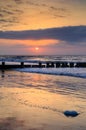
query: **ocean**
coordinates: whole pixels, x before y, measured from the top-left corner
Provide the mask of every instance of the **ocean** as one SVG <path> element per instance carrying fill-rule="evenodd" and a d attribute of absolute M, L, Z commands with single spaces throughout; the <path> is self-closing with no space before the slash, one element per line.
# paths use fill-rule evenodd
<path fill-rule="evenodd" d="M 0 130 L 52 130 L 86 130 L 86 122 L 85 124 L 86 116 L 86 68 L 23 68 L 17 69 L 8 70 L 4 71 L 0 71 Z M 8 65 L 8 63 L 13 62 L 17 63 L 21 61 L 25 61 L 27 63 L 36 63 L 39 61 L 65 61 L 82 62 L 86 62 L 86 56 L 58 56 L 54 55 L 56 56 L 0 56 L 0 62 L 2 61 L 6 61 Z M 69 116 L 67 116 L 63 113 L 66 111 L 75 111 L 80 114 L 75 117 Z"/>

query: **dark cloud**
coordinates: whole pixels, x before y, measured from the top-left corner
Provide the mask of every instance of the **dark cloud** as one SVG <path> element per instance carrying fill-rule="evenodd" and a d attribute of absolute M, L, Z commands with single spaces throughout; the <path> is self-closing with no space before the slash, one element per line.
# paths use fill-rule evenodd
<path fill-rule="evenodd" d="M 54 18 L 60 17 L 58 18 L 63 18 L 67 16 L 69 16 L 67 15 L 71 12 L 69 10 L 63 7 L 57 8 L 59 7 L 53 6 L 51 6 L 45 2 L 41 3 L 37 1 L 35 2 L 30 1 L 26 1 L 26 3 L 32 6 L 35 6 L 36 8 L 36 6 L 40 8 L 41 10 L 41 7 L 45 8 L 46 10 L 47 8 L 46 13 L 52 15 L 50 16 L 54 16 Z M 45 10 L 44 13 L 42 10 L 41 14 L 45 14 Z"/>
<path fill-rule="evenodd" d="M 57 8 L 53 6 L 49 7 L 53 10 L 58 11 L 66 12 L 69 11 L 65 8 Z"/>
<path fill-rule="evenodd" d="M 22 27 L 24 26 L 26 29 L 28 24 L 29 28 L 30 27 L 32 23 L 31 21 L 30 23 L 26 20 L 25 22 L 24 19 L 25 19 L 29 19 L 30 17 L 30 22 L 32 17 L 32 21 L 34 16 L 35 18 L 37 14 L 37 19 L 39 19 L 38 15 L 39 16 L 40 15 L 44 17 L 45 16 L 46 18 L 46 16 L 50 18 L 55 20 L 56 19 L 65 18 L 70 15 L 68 15 L 69 10 L 68 10 L 64 7 L 63 6 L 59 7 L 55 6 L 57 5 L 52 5 L 50 1 L 50 3 L 47 1 L 41 1 L 37 0 L 39 1 L 34 0 L 30 1 L 32 0 L 9 0 L 9 2 L 7 1 L 2 1 L 4 0 L 0 1 L 0 24 L 1 22 L 0 26 L 0 30 L 8 30 L 10 29 L 11 31 L 13 27 L 13 30 L 15 26 L 17 28 Z M 22 17 L 24 18 L 23 20 Z M 15 20 L 14 18 L 15 16 Z"/>
<path fill-rule="evenodd" d="M 0 38 L 3 39 L 13 39 L 18 40 L 20 39 L 25 40 L 29 39 L 28 40 L 32 39 L 36 40 L 45 39 L 54 39 L 63 41 L 68 42 L 75 42 L 73 43 L 78 42 L 85 42 L 86 40 L 86 26 L 70 26 L 66 27 L 56 28 L 43 29 L 37 30 L 33 30 L 17 31 L 8 31 L 2 32 L 4 31 L 0 31 Z"/>
<path fill-rule="evenodd" d="M 15 1 L 16 4 L 22 4 L 23 3 L 22 0 L 12 0 Z"/>
<path fill-rule="evenodd" d="M 50 8 L 54 10 L 57 10 L 57 8 L 52 6 Z"/>
<path fill-rule="evenodd" d="M 59 17 L 60 18 L 64 18 L 69 15 L 69 13 L 70 11 L 65 8 L 59 8 L 52 6 L 49 8 L 54 12 L 53 15 L 55 18 Z"/>
<path fill-rule="evenodd" d="M 29 1 L 25 2 L 30 5 L 36 6 L 40 6 L 40 4 L 33 2 Z"/>
<path fill-rule="evenodd" d="M 54 15 L 55 18 L 59 17 L 60 18 L 66 18 L 66 16 L 64 15 L 59 15 L 58 14 Z"/>
<path fill-rule="evenodd" d="M 0 13 L 12 15 L 15 14 L 13 12 L 6 9 L 0 9 Z"/>
<path fill-rule="evenodd" d="M 44 3 L 45 4 L 41 4 L 41 6 L 46 7 L 48 6 Z"/>
<path fill-rule="evenodd" d="M 21 14 L 24 12 L 24 11 L 17 9 L 12 10 L 16 13 Z"/>
<path fill-rule="evenodd" d="M 11 16 L 16 14 L 20 14 L 24 12 L 23 11 L 19 9 L 16 8 L 16 9 L 11 6 L 9 9 L 8 7 L 4 8 L 4 7 L 0 9 L 0 15 L 4 16 L 9 15 L 10 16 L 11 14 Z"/>
<path fill-rule="evenodd" d="M 4 17 L 3 14 L 0 13 L 0 17 Z"/>
<path fill-rule="evenodd" d="M 21 14 L 23 14 L 23 11 L 20 9 L 16 8 L 12 6 L 8 7 L 9 6 L 5 7 L 1 7 L 0 10 L 0 21 L 1 25 L 0 23 L 0 29 L 7 28 L 10 26 L 12 26 L 16 24 L 16 23 L 20 23 L 21 22 L 20 19 Z"/>
<path fill-rule="evenodd" d="M 10 19 L 0 19 L 0 22 L 5 23 L 14 23 L 12 22 L 17 23 L 19 22 L 15 19 L 17 18 L 12 18 Z"/>
<path fill-rule="evenodd" d="M 2 22 L 6 22 L 8 21 L 4 19 L 0 19 L 1 24 Z"/>
<path fill-rule="evenodd" d="M 69 2 L 76 3 L 77 2 L 78 3 L 82 3 L 80 4 L 86 3 L 86 0 L 60 0 L 60 2 L 67 2 L 71 3 Z"/>

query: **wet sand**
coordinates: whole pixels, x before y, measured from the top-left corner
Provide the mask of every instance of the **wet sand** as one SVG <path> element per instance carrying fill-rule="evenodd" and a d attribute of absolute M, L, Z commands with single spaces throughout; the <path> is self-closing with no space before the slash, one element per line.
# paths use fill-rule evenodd
<path fill-rule="evenodd" d="M 43 79 L 40 80 L 45 80 L 42 78 L 45 78 L 46 80 L 47 77 L 51 79 L 52 77 L 51 75 L 50 78 L 47 74 L 47 76 L 36 74 L 24 74 L 16 72 L 12 73 L 6 72 L 4 80 L 2 76 L 0 79 L 1 80 L 0 87 L 0 130 L 86 130 L 86 126 L 85 122 L 86 116 L 86 110 L 84 109 L 86 105 L 86 103 L 84 99 L 77 98 L 71 94 L 69 95 L 58 93 L 55 92 L 55 88 L 53 92 L 51 91 L 47 91 L 47 89 L 37 88 L 36 88 L 34 84 L 36 83 L 37 85 L 38 77 Z M 63 112 L 66 110 L 75 110 L 81 113 L 76 117 L 75 118 L 69 117 L 69 118 L 64 115 Z M 29 78 L 31 78 L 32 75 L 33 79 L 35 76 L 35 81 L 33 85 L 35 87 L 31 87 L 29 83 Z M 19 77 L 18 82 L 14 82 L 16 83 L 12 82 L 15 81 L 15 75 Z M 28 87 L 23 87 L 24 83 L 23 85 L 24 82 L 30 86 Z M 29 77 L 26 80 L 22 79 L 26 76 L 25 75 Z M 63 79 L 60 80 L 64 80 L 67 78 L 63 77 L 58 77 Z M 58 80 L 58 79 L 59 78 L 55 79 Z M 73 80 L 73 78 L 70 79 Z M 21 83 L 21 84 L 18 83 L 22 82 Z M 9 79 L 10 77 L 10 81 Z M 20 82 L 19 80 L 20 78 Z"/>

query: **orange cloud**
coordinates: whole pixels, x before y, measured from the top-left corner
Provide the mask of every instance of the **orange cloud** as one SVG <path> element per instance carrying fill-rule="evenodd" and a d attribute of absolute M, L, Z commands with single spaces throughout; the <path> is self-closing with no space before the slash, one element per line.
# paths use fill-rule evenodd
<path fill-rule="evenodd" d="M 40 47 L 46 46 L 51 44 L 52 45 L 60 42 L 57 40 L 50 39 L 40 40 L 14 40 L 4 39 L 0 39 L 0 43 L 3 45 L 9 46 L 13 46 L 20 45 L 18 46 L 23 45 L 29 47 L 41 46 Z"/>

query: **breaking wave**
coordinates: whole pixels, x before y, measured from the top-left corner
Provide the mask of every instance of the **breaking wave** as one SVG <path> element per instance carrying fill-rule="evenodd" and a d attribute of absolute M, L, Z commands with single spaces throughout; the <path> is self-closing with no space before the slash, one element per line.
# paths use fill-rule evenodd
<path fill-rule="evenodd" d="M 83 78 L 86 78 L 86 68 L 24 68 L 20 69 L 16 69 L 17 71 L 31 73 L 37 73 L 44 74 L 57 75 L 71 76 Z"/>

